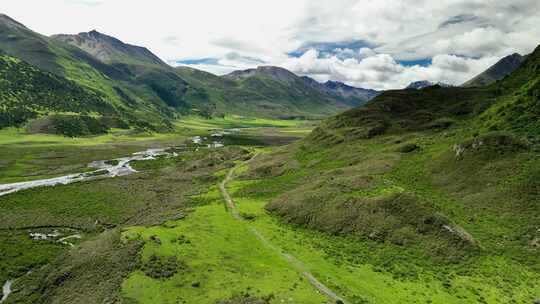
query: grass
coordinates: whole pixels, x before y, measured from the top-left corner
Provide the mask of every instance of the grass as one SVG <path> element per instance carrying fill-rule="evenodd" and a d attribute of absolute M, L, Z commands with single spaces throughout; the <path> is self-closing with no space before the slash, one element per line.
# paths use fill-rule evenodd
<path fill-rule="evenodd" d="M 157 225 L 162 222 L 177 217 L 182 214 L 191 201 L 190 197 L 206 187 L 215 180 L 213 174 L 227 166 L 229 160 L 242 155 L 242 149 L 234 148 L 225 148 L 216 150 L 203 150 L 196 152 L 187 152 L 176 158 L 168 159 L 166 165 L 159 165 L 160 159 L 148 162 L 148 167 L 140 173 L 130 176 L 66 185 L 25 190 L 0 198 L 1 219 L 0 234 L 5 254 L 0 261 L 1 279 L 20 277 L 32 269 L 36 275 L 22 277 L 14 286 L 41 286 L 22 290 L 12 296 L 15 302 L 38 303 L 31 300 L 43 297 L 42 303 L 48 303 L 52 297 L 64 297 L 79 287 L 73 286 L 65 290 L 50 280 L 56 275 L 58 280 L 62 280 L 71 265 L 89 263 L 86 258 L 75 251 L 66 257 L 68 246 L 50 242 L 30 240 L 28 233 L 40 227 L 76 228 L 84 236 L 80 247 L 92 250 L 90 243 L 99 241 L 112 227 L 138 225 Z M 90 276 L 89 280 L 96 280 L 101 276 L 96 274 L 104 269 L 100 265 L 117 254 L 121 254 L 122 250 L 115 251 L 115 242 L 103 240 L 109 247 L 103 249 L 98 260 L 84 266 L 77 266 L 87 270 L 70 277 L 68 285 L 84 277 Z M 63 290 L 54 296 L 42 290 L 59 288 Z M 100 281 L 109 294 L 117 292 L 118 288 L 109 290 L 110 286 Z M 129 258 L 136 260 L 137 252 L 132 252 Z M 120 266 L 103 266 L 113 270 Z"/>
<path fill-rule="evenodd" d="M 27 231 L 20 231 L 0 230 L 0 250 L 3 254 L 0 258 L 0 282 L 4 282 L 11 279 L 24 275 L 28 270 L 38 266 L 48 264 L 65 249 L 65 245 L 44 241 L 39 242 L 32 240 Z"/>
<path fill-rule="evenodd" d="M 264 208 L 272 196 L 258 194 L 255 189 L 270 187 L 271 181 L 252 180 L 235 182 L 232 186 L 233 194 L 241 214 L 249 214 L 253 219 L 249 222 L 260 231 L 275 244 L 292 253 L 306 264 L 308 268 L 326 284 L 336 289 L 346 298 L 355 301 L 370 303 L 505 303 L 512 300 L 518 303 L 527 303 L 533 300 L 540 290 L 540 286 L 534 283 L 539 273 L 517 261 L 496 255 L 485 255 L 473 258 L 464 263 L 452 264 L 435 262 L 426 257 L 413 245 L 408 248 L 388 243 L 383 243 L 351 236 L 336 236 L 288 225 L 269 215 Z"/>
<path fill-rule="evenodd" d="M 160 133 L 136 133 L 114 128 L 110 133 L 104 135 L 85 137 L 75 137 L 75 138 L 49 134 L 27 134 L 24 130 L 15 128 L 6 128 L 1 130 L 0 131 L 0 145 L 26 145 L 30 144 L 36 146 L 36 145 L 49 146 L 57 145 L 80 146 L 92 146 L 106 144 L 110 143 L 135 142 L 153 140 L 165 140 L 183 136 L 182 134 Z"/>
<path fill-rule="evenodd" d="M 121 131 L 101 136 L 81 138 L 69 138 L 60 136 L 40 134 L 29 134 L 13 129 L 0 130 L 0 183 L 8 183 L 48 178 L 74 173 L 84 172 L 90 170 L 87 166 L 91 161 L 104 160 L 127 156 L 132 153 L 142 151 L 150 147 L 177 145 L 183 142 L 187 138 L 179 134 L 125 134 Z"/>
<path fill-rule="evenodd" d="M 166 279 L 154 279 L 139 271 L 134 272 L 124 281 L 122 291 L 123 296 L 141 303 L 171 302 L 188 303 L 213 303 L 240 295 L 248 294 L 257 297 L 273 296 L 270 303 L 323 303 L 325 298 L 313 291 L 309 283 L 287 265 L 279 255 L 261 244 L 249 231 L 244 223 L 236 221 L 227 212 L 219 201 L 208 205 L 199 207 L 184 220 L 169 222 L 161 227 L 136 227 L 125 230 L 122 236 L 127 240 L 143 240 L 145 244 L 142 254 L 143 263 L 147 262 L 151 256 L 167 257 L 174 256 L 186 266 L 175 275 Z M 156 239 L 161 240 L 157 244 Z"/>
<path fill-rule="evenodd" d="M 464 158 L 457 160 L 452 147 L 457 143 L 471 144 L 469 130 L 456 128 L 446 132 L 426 132 L 418 134 L 390 135 L 322 148 L 310 140 L 261 156 L 249 169 L 242 172 L 244 181 L 238 181 L 232 187 L 242 215 L 248 215 L 252 223 L 282 247 L 297 254 L 303 261 L 313 260 L 312 271 L 324 276 L 334 275 L 328 283 L 337 281 L 336 286 L 352 286 L 342 292 L 350 298 L 361 295 L 373 303 L 412 302 L 455 303 L 505 303 L 509 301 L 528 303 L 538 297 L 539 283 L 538 259 L 528 246 L 536 222 L 538 211 L 534 202 L 538 199 L 533 180 L 538 168 L 538 156 L 513 144 L 520 142 L 489 134 L 478 137 L 475 141 L 498 142 L 494 149 L 489 143 L 476 152 L 469 151 Z M 433 237 L 418 232 L 426 227 L 410 228 L 410 222 L 425 217 L 422 210 L 444 215 L 454 225 L 461 226 L 474 237 L 481 249 L 444 249 L 451 240 L 437 233 Z M 387 199 L 395 200 L 395 194 L 412 193 L 417 199 L 405 209 L 398 207 L 399 214 L 387 213 L 393 209 L 375 209 L 373 214 L 358 214 L 373 198 L 379 201 L 378 206 L 384 206 Z M 344 281 L 347 275 L 339 271 L 341 267 L 354 273 L 350 278 L 368 277 L 367 281 L 374 284 L 371 291 L 364 282 L 357 284 Z M 366 221 L 373 230 L 381 229 L 389 234 L 383 238 L 375 237 L 361 228 Z M 280 206 L 284 223 L 266 214 L 265 208 L 272 210 L 273 206 Z M 407 142 L 415 143 L 420 149 L 407 153 L 397 152 Z M 390 225 L 397 220 L 409 224 L 397 230 Z M 367 274 L 355 267 L 372 270 L 376 275 Z M 311 256 L 318 250 L 323 259 L 317 260 Z M 396 300 L 386 299 L 380 294 L 392 294 Z M 335 266 L 326 268 L 323 260 Z M 387 214 L 378 221 L 376 214 Z M 311 228 L 319 231 L 307 230 L 297 225 Z M 337 227 L 327 223 L 338 223 Z M 377 279 L 381 274 L 385 279 Z"/>
<path fill-rule="evenodd" d="M 261 118 L 243 117 L 235 115 L 231 115 L 221 118 L 206 119 L 198 116 L 191 116 L 183 118 L 177 121 L 175 125 L 179 127 L 188 128 L 198 130 L 212 130 L 221 129 L 244 128 L 278 127 L 279 128 L 293 128 L 302 126 L 307 124 L 307 121 L 297 120 L 291 120 L 269 119 Z"/>
<path fill-rule="evenodd" d="M 482 256 L 461 265 L 441 264 L 418 260 L 419 252 L 415 249 L 344 236 L 334 236 L 293 226 L 282 222 L 265 211 L 265 206 L 273 195 L 266 192 L 258 193 L 252 188 L 269 187 L 271 180 L 244 180 L 231 183 L 230 190 L 241 215 L 249 219 L 241 222 L 234 220 L 224 205 L 216 186 L 193 198 L 193 205 L 197 207 L 185 219 L 167 222 L 159 226 L 126 228 L 122 235 L 126 242 L 143 241 L 142 268 L 131 273 L 122 286 L 122 297 L 141 303 L 169 302 L 192 303 L 211 303 L 240 296 L 260 298 L 271 296 L 268 303 L 312 303 L 325 302 L 323 298 L 272 250 L 264 245 L 250 233 L 249 227 L 254 227 L 274 245 L 295 256 L 321 281 L 352 303 L 506 303 L 511 300 L 517 303 L 529 303 L 540 290 L 540 286 L 533 283 L 538 274 L 523 267 L 520 263 L 496 256 Z M 172 257 L 180 266 L 174 275 L 165 277 L 143 271 L 145 265 L 156 259 L 168 260 Z M 381 188 L 376 188 L 366 195 L 375 195 L 386 192 Z M 237 174 L 250 174 L 245 166 L 238 168 Z M 227 171 L 223 170 L 214 174 L 222 178 Z M 389 191 L 397 191 L 395 186 L 390 186 Z"/>
<path fill-rule="evenodd" d="M 74 173 L 84 172 L 90 170 L 86 165 L 93 161 L 121 157 L 150 148 L 178 145 L 182 143 L 190 136 L 199 135 L 208 136 L 211 130 L 218 130 L 241 127 L 254 127 L 248 131 L 237 134 L 227 135 L 224 139 L 226 145 L 271 145 L 277 143 L 283 144 L 304 136 L 304 133 L 295 133 L 291 135 L 285 132 L 310 128 L 305 122 L 232 117 L 208 120 L 195 117 L 190 117 L 183 121 L 178 121 L 179 125 L 186 123 L 192 127 L 183 128 L 171 133 L 142 133 L 131 130 L 112 129 L 108 134 L 97 136 L 75 138 L 46 134 L 28 134 L 24 130 L 15 128 L 3 128 L 0 132 L 0 183 L 8 183 L 48 178 Z M 275 126 L 271 128 L 264 128 L 260 126 Z M 206 124 L 204 128 L 200 126 Z"/>

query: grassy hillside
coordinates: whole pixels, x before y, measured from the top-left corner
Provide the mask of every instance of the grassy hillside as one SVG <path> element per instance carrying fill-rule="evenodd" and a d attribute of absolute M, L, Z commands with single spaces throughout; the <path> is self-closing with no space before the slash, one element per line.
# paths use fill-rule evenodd
<path fill-rule="evenodd" d="M 239 71 L 232 74 L 220 77 L 185 67 L 178 67 L 177 71 L 182 77 L 190 82 L 203 88 L 215 103 L 214 111 L 221 113 L 231 113 L 239 115 L 255 116 L 264 113 L 265 116 L 289 119 L 294 118 L 322 118 L 350 108 L 353 104 L 357 105 L 361 103 L 361 99 L 353 103 L 353 98 L 345 98 L 326 92 L 323 85 L 319 83 L 319 87 L 315 87 L 301 77 L 297 76 L 286 70 L 275 67 L 267 67 L 259 68 L 257 73 L 251 73 L 247 71 Z M 248 75 L 238 77 L 243 73 L 248 73 Z"/>
<path fill-rule="evenodd" d="M 502 82 L 480 89 L 434 87 L 422 90 L 387 91 L 373 100 L 365 107 L 351 110 L 325 121 L 301 142 L 260 157 L 243 175 L 245 181 L 239 192 L 240 196 L 266 201 L 266 210 L 293 226 L 317 230 L 335 236 L 337 246 L 342 238 L 352 239 L 361 247 L 370 247 L 366 252 L 356 246 L 329 249 L 326 253 L 348 266 L 363 264 L 393 277 L 392 284 L 424 281 L 442 285 L 444 292 L 464 302 L 480 303 L 532 302 L 540 291 L 539 245 L 540 239 L 540 198 L 538 176 L 540 171 L 539 92 L 538 88 L 540 47 L 527 60 L 522 66 Z"/>
<path fill-rule="evenodd" d="M 69 45 L 49 38 L 36 33 L 19 23 L 4 15 L 0 15 L 0 50 L 10 55 L 23 60 L 43 70 L 71 80 L 93 92 L 99 93 L 106 102 L 125 118 L 130 125 L 144 128 L 159 129 L 164 118 L 169 118 L 174 116 L 163 100 L 154 92 L 142 84 L 134 80 L 132 75 L 116 67 L 105 63 L 78 48 Z"/>
<path fill-rule="evenodd" d="M 15 126 L 22 126 L 32 119 L 52 113 L 65 113 L 70 115 L 54 115 L 33 124 L 34 131 L 45 131 L 73 136 L 78 135 L 102 133 L 110 127 L 125 125 L 114 107 L 105 101 L 104 96 L 98 92 L 92 91 L 62 77 L 42 71 L 35 67 L 17 58 L 0 53 L 0 128 Z M 73 114 L 81 115 L 79 119 Z"/>
<path fill-rule="evenodd" d="M 533 140 L 537 139 L 540 132 L 540 121 L 537 119 L 540 114 L 540 50 L 538 47 L 532 54 L 528 55 L 526 60 L 517 70 L 502 81 L 492 84 L 489 88 L 494 91 L 500 96 L 495 104 L 481 115 L 478 120 L 483 129 L 492 130 L 510 130 L 523 136 L 528 136 Z"/>

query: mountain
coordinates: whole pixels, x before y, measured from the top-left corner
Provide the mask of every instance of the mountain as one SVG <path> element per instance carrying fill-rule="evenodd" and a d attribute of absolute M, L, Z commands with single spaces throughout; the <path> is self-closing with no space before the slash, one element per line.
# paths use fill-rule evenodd
<path fill-rule="evenodd" d="M 112 65 L 102 61 L 83 50 L 58 40 L 41 35 L 29 29 L 5 15 L 0 15 L 0 50 L 10 55 L 18 58 L 42 70 L 71 80 L 90 91 L 97 92 L 102 95 L 104 100 L 131 126 L 157 130 L 167 126 L 163 121 L 173 118 L 181 109 L 171 107 L 158 93 L 162 93 L 159 87 L 153 88 L 142 81 L 135 75 L 121 66 Z"/>
<path fill-rule="evenodd" d="M 302 82 L 322 94 L 332 96 L 351 106 L 357 106 L 365 103 L 381 93 L 375 90 L 366 89 L 353 87 L 337 81 L 328 81 L 325 83 L 321 83 L 312 78 L 305 76 L 300 77 L 289 71 L 283 68 L 268 66 L 262 66 L 255 69 L 251 69 L 240 71 L 235 71 L 223 77 L 230 80 L 240 81 L 254 77 L 266 77 L 282 83 L 297 85 Z"/>
<path fill-rule="evenodd" d="M 305 116 L 300 109 L 307 109 L 303 112 L 313 117 L 321 117 L 329 114 L 334 111 L 340 111 L 351 107 L 351 101 L 338 95 L 329 93 L 328 90 L 323 90 L 307 81 L 303 78 L 283 68 L 271 66 L 262 66 L 255 69 L 250 69 L 239 71 L 235 71 L 222 77 L 226 81 L 232 82 L 237 84 L 226 92 L 227 98 L 233 100 L 258 100 L 262 103 L 262 107 L 271 110 L 275 109 L 276 113 L 281 112 L 281 118 L 287 117 Z M 352 103 L 359 105 L 360 101 Z M 282 113 L 290 113 L 285 116 Z M 276 109 L 276 105 L 281 106 Z"/>
<path fill-rule="evenodd" d="M 271 66 L 260 66 L 259 68 L 253 69 L 234 71 L 229 74 L 225 75 L 224 78 L 239 81 L 255 77 L 264 77 L 272 79 L 281 82 L 291 84 L 298 81 L 299 77 L 293 73 L 283 68 Z"/>
<path fill-rule="evenodd" d="M 334 95 L 345 100 L 352 106 L 358 106 L 366 103 L 373 98 L 380 94 L 382 92 L 376 90 L 359 88 L 350 86 L 341 82 L 333 81 L 328 81 L 324 83 L 320 83 L 312 78 L 305 76 L 301 77 L 310 85 L 315 88 L 319 90 L 328 94 Z"/>
<path fill-rule="evenodd" d="M 177 74 L 173 68 L 162 61 L 146 48 L 127 44 L 113 37 L 94 31 L 72 35 L 61 34 L 50 37 L 55 41 L 75 47 L 91 55 L 101 62 L 121 71 L 127 75 L 128 80 L 131 85 L 136 84 L 145 99 L 150 99 L 155 95 L 168 106 L 180 113 L 186 113 L 195 108 L 199 110 L 210 106 L 211 102 L 203 90 L 189 84 Z"/>
<path fill-rule="evenodd" d="M 463 84 L 464 87 L 484 86 L 488 85 L 498 80 L 500 80 L 514 71 L 522 64 L 526 57 L 516 53 L 505 57 L 489 68 L 485 71 Z"/>
<path fill-rule="evenodd" d="M 63 69 L 57 61 L 57 56 L 54 45 L 51 45 L 47 37 L 38 34 L 25 27 L 24 25 L 3 14 L 0 14 L 0 48 L 5 52 L 21 58 L 29 63 L 58 74 L 63 73 Z"/>
<path fill-rule="evenodd" d="M 49 72 L 59 77 L 71 80 L 86 90 L 99 94 L 121 119 L 131 126 L 154 130 L 163 130 L 171 127 L 170 121 L 183 115 L 198 114 L 205 116 L 219 116 L 231 114 L 246 116 L 274 118 L 323 118 L 347 109 L 358 104 L 341 96 L 313 89 L 297 76 L 287 70 L 268 67 L 258 69 L 256 75 L 250 75 L 245 70 L 222 78 L 208 73 L 169 66 L 146 48 L 127 44 L 113 37 L 94 31 L 72 35 L 60 34 L 49 37 L 41 35 L 29 29 L 22 24 L 5 15 L 0 15 L 0 50 L 11 56 L 16 57 L 38 68 L 43 72 Z"/>
<path fill-rule="evenodd" d="M 441 82 L 433 82 L 425 80 L 423 81 L 418 81 L 410 83 L 406 88 L 407 89 L 421 89 L 437 85 L 443 87 L 450 87 L 452 86 Z"/>
<path fill-rule="evenodd" d="M 109 63 L 128 61 L 153 64 L 159 64 L 164 65 L 164 62 L 146 48 L 123 43 L 123 42 L 113 37 L 100 33 L 95 30 L 81 33 L 75 35 L 60 34 L 51 36 L 53 39 L 73 45 L 83 50 L 92 55 L 101 61 Z"/>

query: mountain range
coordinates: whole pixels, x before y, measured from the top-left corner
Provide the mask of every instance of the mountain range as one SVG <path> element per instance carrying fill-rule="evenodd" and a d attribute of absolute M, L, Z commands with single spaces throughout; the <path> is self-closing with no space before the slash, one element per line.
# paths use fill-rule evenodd
<path fill-rule="evenodd" d="M 73 35 L 60 34 L 49 37 L 36 33 L 6 15 L 0 15 L 0 50 L 11 56 L 18 58 L 40 69 L 45 73 L 51 73 L 60 78 L 71 81 L 83 90 L 99 95 L 113 110 L 115 118 L 130 126 L 156 130 L 169 128 L 171 120 L 183 115 L 220 116 L 233 114 L 245 116 L 275 118 L 322 118 L 364 103 L 377 94 L 376 91 L 359 89 L 341 84 L 320 84 L 314 80 L 298 76 L 284 69 L 276 67 L 260 67 L 254 71 L 240 71 L 221 77 L 184 67 L 175 68 L 165 63 L 146 48 L 127 44 L 115 38 L 95 31 Z M 43 116 L 35 110 L 33 116 Z M 86 111 L 84 102 L 79 109 Z"/>
<path fill-rule="evenodd" d="M 268 66 L 233 72 L 227 75 L 219 76 L 186 67 L 172 67 L 144 47 L 127 44 L 115 38 L 95 31 L 73 35 L 60 34 L 48 37 L 34 32 L 6 15 L 0 15 L 0 51 L 4 51 L 3 61 L 10 56 L 26 62 L 44 73 L 49 73 L 71 87 L 78 86 L 77 90 L 98 98 L 108 106 L 106 121 L 115 121 L 127 126 L 153 130 L 166 130 L 171 128 L 171 121 L 181 116 L 194 114 L 206 117 L 229 115 L 290 119 L 296 118 L 309 119 L 320 119 L 366 103 L 382 92 L 353 87 L 340 82 L 332 81 L 321 83 L 309 77 L 301 77 L 283 68 Z M 9 103 L 4 101 L 2 108 L 3 113 L 11 112 L 10 118 L 3 121 L 3 125 L 21 125 L 29 119 L 55 113 L 73 112 L 63 108 L 40 105 L 40 109 L 26 107 L 23 103 L 16 105 L 16 99 L 12 98 Z M 509 74 L 519 66 L 525 57 L 515 54 L 503 59 L 486 71 L 465 84 L 465 86 L 479 86 L 488 84 Z M 420 89 L 436 85 L 447 88 L 447 84 L 420 81 L 409 84 L 408 89 Z M 93 111 L 91 106 L 80 101 L 76 113 L 88 113 Z M 97 115 L 106 116 L 103 112 L 96 111 Z"/>

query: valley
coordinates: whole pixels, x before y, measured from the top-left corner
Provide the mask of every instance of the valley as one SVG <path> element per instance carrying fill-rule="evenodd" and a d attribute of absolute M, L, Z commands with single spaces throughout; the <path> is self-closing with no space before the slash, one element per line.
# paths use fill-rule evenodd
<path fill-rule="evenodd" d="M 283 32 L 295 36 L 288 52 L 272 51 L 267 60 L 224 50 L 231 46 L 260 52 L 241 41 L 224 42 L 210 36 L 207 48 L 217 48 L 222 57 L 190 58 L 165 62 L 144 46 L 132 45 L 96 30 L 74 34 L 42 35 L 8 16 L 0 13 L 0 303 L 65 304 L 155 304 L 377 304 L 425 303 L 540 304 L 540 45 L 527 55 L 516 54 L 514 47 L 500 46 L 489 56 L 476 55 L 488 45 L 462 54 L 456 51 L 421 56 L 410 49 L 414 41 L 436 40 L 430 32 L 403 40 L 403 45 L 359 41 L 325 43 L 307 40 L 316 30 L 303 37 L 283 28 Z M 487 32 L 487 19 L 463 13 L 434 23 L 445 38 L 470 25 Z M 179 37 L 162 37 L 161 51 L 181 46 Z M 109 4 L 82 1 L 88 12 Z M 224 71 L 218 75 L 192 68 L 200 65 Z M 394 48 L 403 48 L 404 53 L 385 54 Z M 371 84 L 374 90 L 355 85 Z M 253 31 L 268 29 L 260 24 Z"/>
<path fill-rule="evenodd" d="M 2 234 L 5 256 L 2 260 L 3 280 L 11 282 L 11 293 L 4 303 L 66 303 L 74 300 L 89 303 L 117 300 L 140 303 L 334 303 L 337 299 L 343 303 L 395 303 L 410 302 L 457 303 L 470 302 L 503 303 L 510 298 L 526 304 L 539 290 L 534 257 L 525 255 L 519 260 L 493 256 L 463 247 L 457 251 L 432 248 L 427 252 L 415 243 L 416 236 L 404 234 L 386 242 L 347 234 L 337 225 L 340 215 L 326 224 L 314 222 L 319 232 L 302 226 L 300 219 L 293 216 L 284 221 L 273 215 L 273 201 L 282 196 L 294 203 L 298 195 L 334 192 L 325 188 L 318 192 L 288 189 L 307 187 L 321 178 L 334 180 L 325 187 L 351 188 L 351 197 L 380 198 L 411 191 L 442 204 L 454 199 L 441 192 L 434 192 L 415 164 L 449 146 L 455 136 L 466 136 L 459 132 L 447 139 L 441 133 L 426 133 L 423 140 L 415 143 L 423 150 L 410 156 L 398 151 L 404 140 L 392 135 L 360 142 L 344 150 L 340 145 L 325 151 L 305 140 L 283 147 L 277 146 L 295 141 L 309 134 L 310 123 L 274 122 L 274 128 L 267 122 L 242 124 L 236 121 L 186 119 L 177 123 L 185 128 L 182 135 L 147 135 L 133 140 L 132 135 L 96 140 L 57 138 L 65 147 L 59 148 L 52 135 L 32 136 L 22 142 L 26 150 L 29 144 L 36 149 L 32 157 L 50 167 L 56 160 L 43 155 L 62 153 L 61 159 L 76 162 L 69 154 L 86 155 L 93 160 L 114 158 L 149 148 L 186 145 L 193 148 L 179 151 L 177 156 L 135 161 L 131 164 L 138 173 L 114 178 L 25 190 L 2 197 Z M 193 136 L 209 137 L 219 131 L 233 136 L 223 148 L 193 147 Z M 74 247 L 58 242 L 61 238 L 75 234 L 82 236 L 71 240 Z M 456 206 L 451 208 L 454 220 L 468 215 Z M 32 239 L 32 233 L 61 235 L 48 239 Z M 474 240 L 485 246 L 501 246 L 485 242 L 494 236 L 488 233 L 485 239 Z M 21 143 L 12 138 L 5 146 L 17 150 Z M 332 297 L 316 288 L 317 283 L 328 289 Z M 34 167 L 19 166 L 18 175 Z M 84 167 L 89 162 L 79 163 L 84 158 L 77 158 L 77 166 Z M 490 231 L 492 223 L 478 231 Z M 230 196 L 230 201 L 222 195 L 225 190 Z M 341 150 L 337 159 L 332 150 Z M 534 158 L 522 163 L 535 164 Z"/>

